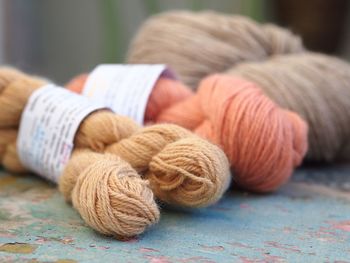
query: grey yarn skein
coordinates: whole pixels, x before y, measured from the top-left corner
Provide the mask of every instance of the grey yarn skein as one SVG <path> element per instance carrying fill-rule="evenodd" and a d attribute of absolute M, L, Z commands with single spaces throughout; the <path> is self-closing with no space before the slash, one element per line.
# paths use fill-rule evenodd
<path fill-rule="evenodd" d="M 199 12 L 179 11 L 172 11 L 153 16 L 142 25 L 132 42 L 129 49 L 127 63 L 152 64 L 163 63 L 167 64 L 177 73 L 180 80 L 194 89 L 200 80 L 211 73 L 224 71 L 239 63 L 246 61 L 258 61 L 265 60 L 274 55 L 279 54 L 299 53 L 304 51 L 301 39 L 287 30 L 271 24 L 261 25 L 248 18 L 237 15 L 225 15 L 210 11 Z"/>

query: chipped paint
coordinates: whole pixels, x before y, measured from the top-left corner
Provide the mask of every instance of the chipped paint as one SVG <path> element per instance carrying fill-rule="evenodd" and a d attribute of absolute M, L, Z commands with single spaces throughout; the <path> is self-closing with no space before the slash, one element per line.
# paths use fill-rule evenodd
<path fill-rule="evenodd" d="M 0 189 L 12 184 L 13 185 L 16 181 L 17 180 L 16 177 L 15 177 L 8 175 L 9 176 L 4 176 L 0 178 Z"/>
<path fill-rule="evenodd" d="M 28 254 L 32 253 L 36 250 L 38 246 L 37 245 L 22 243 L 8 243 L 0 245 L 0 251 L 3 252 L 19 254 Z"/>
<path fill-rule="evenodd" d="M 328 187 L 324 181 L 320 184 L 309 180 L 303 181 L 298 176 L 300 172 L 305 179 L 310 169 L 298 171 L 297 180 L 289 183 L 276 193 L 268 195 L 258 195 L 242 192 L 228 193 L 222 201 L 211 207 L 197 210 L 192 212 L 163 208 L 160 223 L 138 237 L 125 239 L 121 241 L 100 235 L 86 226 L 77 213 L 63 198 L 53 186 L 38 178 L 29 176 L 16 177 L 5 173 L 0 173 L 0 262 L 67 263 L 106 261 L 166 263 L 173 262 L 189 263 L 254 262 L 350 262 L 350 194 L 340 188 Z M 350 166 L 346 169 L 341 168 L 337 174 L 350 182 Z M 326 173 L 330 170 L 319 169 L 316 173 Z"/>
<path fill-rule="evenodd" d="M 56 261 L 54 262 L 56 263 L 76 263 L 79 261 L 68 259 L 60 259 Z"/>
<path fill-rule="evenodd" d="M 204 250 L 211 251 L 222 251 L 226 249 L 222 246 L 214 246 L 200 245 Z"/>
<path fill-rule="evenodd" d="M 350 219 L 349 221 L 345 221 L 341 222 L 338 223 L 333 225 L 333 226 L 335 229 L 339 229 L 347 232 L 350 232 Z"/>
<path fill-rule="evenodd" d="M 161 251 L 151 248 L 143 247 L 139 249 L 140 252 L 145 253 L 155 252 L 159 252 Z"/>
<path fill-rule="evenodd" d="M 162 256 L 157 257 L 151 256 L 147 256 L 147 259 L 148 257 L 150 263 L 171 263 L 170 259 L 166 257 Z"/>

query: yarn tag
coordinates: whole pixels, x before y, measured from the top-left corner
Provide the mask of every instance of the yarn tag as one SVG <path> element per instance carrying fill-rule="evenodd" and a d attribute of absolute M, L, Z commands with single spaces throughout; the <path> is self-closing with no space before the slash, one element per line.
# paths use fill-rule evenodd
<path fill-rule="evenodd" d="M 89 76 L 82 92 L 83 95 L 94 99 L 102 103 L 106 106 L 110 108 L 115 112 L 121 115 L 127 116 L 142 126 L 146 108 L 149 97 L 156 82 L 160 76 L 165 76 L 171 78 L 175 78 L 174 74 L 164 65 L 131 65 L 109 64 L 102 64 L 94 69 Z"/>
<path fill-rule="evenodd" d="M 62 173 L 65 166 L 69 160 L 73 147 L 74 138 L 81 122 L 92 112 L 105 107 L 103 105 L 93 102 L 88 98 L 73 93 L 63 88 L 58 87 L 52 84 L 48 84 L 34 92 L 30 97 L 25 107 L 21 117 L 17 146 L 19 157 L 24 166 L 37 173 L 43 177 L 49 180 L 57 183 L 59 177 Z"/>

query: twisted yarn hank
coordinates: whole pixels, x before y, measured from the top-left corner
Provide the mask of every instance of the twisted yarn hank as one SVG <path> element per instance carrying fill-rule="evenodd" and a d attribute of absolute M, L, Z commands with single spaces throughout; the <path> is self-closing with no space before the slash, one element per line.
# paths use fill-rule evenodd
<path fill-rule="evenodd" d="M 152 189 L 158 198 L 168 203 L 177 205 L 193 207 L 200 207 L 215 203 L 228 188 L 230 180 L 229 165 L 224 153 L 216 146 L 196 136 L 187 130 L 175 125 L 165 124 L 158 124 L 141 129 L 130 137 L 107 146 L 103 149 L 97 148 L 92 149 L 99 151 L 103 150 L 117 155 L 132 165 L 138 172 L 143 173 L 150 182 Z M 80 93 L 88 76 L 85 74 L 73 79 L 67 86 L 68 89 Z M 180 93 L 172 97 L 178 101 L 185 96 Z M 159 100 L 160 104 L 165 101 Z"/>
<path fill-rule="evenodd" d="M 171 122 L 192 130 L 198 134 L 221 146 L 229 159 L 235 175 L 234 179 L 241 187 L 258 192 L 267 192 L 276 189 L 287 180 L 292 173 L 294 167 L 300 164 L 307 149 L 307 127 L 303 120 L 294 113 L 280 109 L 273 102 L 263 95 L 260 89 L 254 84 L 241 79 L 220 75 L 214 75 L 203 80 L 197 93 L 195 94 L 179 82 L 164 78 L 158 80 L 149 98 L 146 110 L 145 122 Z M 72 90 L 80 93 L 86 80 L 86 74 L 71 81 L 67 86 Z"/>
<path fill-rule="evenodd" d="M 127 58 L 127 63 L 146 64 L 167 64 L 177 73 L 180 80 L 191 87 L 196 89 L 201 79 L 213 73 L 221 72 L 241 62 L 266 60 L 271 56 L 279 54 L 299 53 L 304 51 L 300 38 L 287 30 L 271 24 L 261 25 L 246 17 L 235 15 L 226 15 L 208 11 L 202 12 L 172 11 L 156 15 L 148 19 L 140 28 L 130 45 Z"/>
<path fill-rule="evenodd" d="M 88 141 L 89 136 L 88 132 L 80 127 L 75 139 L 80 145 L 74 149 L 73 153 L 59 181 L 59 188 L 67 200 L 73 204 L 87 224 L 103 234 L 118 236 L 132 236 L 141 233 L 148 227 L 159 220 L 159 211 L 148 182 L 143 180 L 131 166 L 119 157 L 109 154 L 94 153 L 82 147 L 85 141 Z M 25 171 L 18 157 L 16 149 L 16 137 L 21 114 L 29 97 L 33 91 L 47 83 L 43 80 L 31 77 L 13 69 L 0 68 L 0 137 L 1 161 L 4 167 L 11 171 Z M 127 118 L 117 116 L 109 112 L 101 111 L 90 114 L 83 122 L 82 127 L 88 126 L 91 119 L 98 115 L 106 117 L 110 122 L 106 126 L 118 128 L 120 123 L 124 123 L 123 130 L 114 130 L 114 137 L 118 134 L 124 137 L 135 131 L 137 127 Z"/>
<path fill-rule="evenodd" d="M 259 85 L 265 93 L 282 107 L 296 112 L 306 120 L 310 128 L 308 139 L 310 144 L 306 159 L 310 161 L 332 161 L 350 158 L 349 127 L 349 65 L 337 58 L 320 54 L 306 52 L 299 38 L 287 31 L 276 27 L 270 28 L 270 33 L 266 35 L 266 26 L 256 24 L 248 19 L 211 13 L 169 12 L 149 19 L 140 29 L 133 42 L 130 46 L 128 61 L 134 63 L 165 63 L 175 70 L 181 80 L 193 88 L 197 88 L 201 79 L 209 74 L 218 73 L 223 73 L 247 79 Z M 274 47 L 281 47 L 269 49 L 271 42 Z"/>
<path fill-rule="evenodd" d="M 81 125 L 75 139 L 75 145 L 76 149 L 88 148 L 98 152 L 112 153 L 130 164 L 140 172 L 145 173 L 153 190 L 161 200 L 172 204 L 193 207 L 206 206 L 216 202 L 223 194 L 229 185 L 230 179 L 228 162 L 224 154 L 219 148 L 196 136 L 184 129 L 174 125 L 158 125 L 138 130 L 135 124 L 127 118 L 105 111 L 101 111 L 90 115 Z M 102 191 L 99 187 L 99 180 L 91 179 L 93 170 L 88 170 L 90 181 L 85 183 L 74 174 L 69 176 L 62 175 L 61 190 L 69 201 L 71 197 L 73 205 L 79 209 L 81 214 L 86 213 L 92 214 L 90 210 L 84 210 L 87 200 L 82 200 L 77 197 L 88 198 L 93 185 L 95 192 L 101 191 L 105 194 L 111 192 L 107 189 Z M 36 80 L 28 77 L 8 85 L 7 90 L 12 92 L 10 97 L 2 97 L 8 101 L 22 102 L 21 106 L 12 108 L 17 110 L 11 116 L 18 121 L 27 99 L 35 88 L 42 86 L 42 82 L 32 83 Z M 17 160 L 16 165 L 19 163 L 15 146 L 13 151 L 6 153 Z M 69 196 L 75 189 L 81 189 L 82 194 Z M 80 166 L 82 161 L 71 171 L 81 172 Z M 13 119 L 6 128 L 18 125 Z M 92 218 L 82 215 L 85 220 L 96 221 Z M 98 168 L 107 167 L 97 162 Z M 96 223 L 88 221 L 91 226 L 96 227 Z M 4 164 L 7 168 L 11 168 L 13 163 L 8 165 Z M 23 97 L 15 94 L 19 93 L 27 95 Z M 8 115 L 0 115 L 0 120 Z M 80 184 L 84 184 L 84 188 L 78 188 Z M 94 214 L 100 211 L 95 207 Z M 112 185 L 110 180 L 105 181 Z M 104 233 L 102 227 L 99 231 Z M 109 207 L 108 202 L 104 207 Z M 143 186 L 149 186 L 146 182 Z M 151 200 L 145 197 L 145 201 Z M 99 201 L 104 199 L 100 196 Z M 80 160 L 77 156 L 76 160 Z"/>
<path fill-rule="evenodd" d="M 277 56 L 265 62 L 257 63 L 243 63 L 227 71 L 227 74 L 243 77 L 252 81 L 258 84 L 268 96 L 284 108 L 289 109 L 298 113 L 306 120 L 310 127 L 309 136 L 309 142 L 310 146 L 307 155 L 307 159 L 313 161 L 332 161 L 342 159 L 350 160 L 350 65 L 344 61 L 332 56 L 308 52 L 308 53 L 288 55 L 289 56 Z"/>
<path fill-rule="evenodd" d="M 183 101 L 163 110 L 159 109 L 160 114 L 156 117 L 156 122 L 172 122 L 187 128 L 221 146 L 228 157 L 235 172 L 235 179 L 240 186 L 253 191 L 264 192 L 275 190 L 291 176 L 294 168 L 300 164 L 307 150 L 307 125 L 299 116 L 292 112 L 283 110 L 266 97 L 256 85 L 245 80 L 222 75 L 212 75 L 202 81 L 196 94 Z"/>

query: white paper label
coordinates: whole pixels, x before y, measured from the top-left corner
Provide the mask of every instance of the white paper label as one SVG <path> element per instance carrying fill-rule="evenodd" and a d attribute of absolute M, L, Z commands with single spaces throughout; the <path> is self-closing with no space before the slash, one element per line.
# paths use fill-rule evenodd
<path fill-rule="evenodd" d="M 120 115 L 128 116 L 136 122 L 141 125 L 143 124 L 145 112 L 148 100 L 154 86 L 159 77 L 164 74 L 174 79 L 174 76 L 170 70 L 164 65 L 122 65 L 104 64 L 95 68 L 89 76 L 82 92 L 83 95 L 94 99 L 100 102 Z"/>
<path fill-rule="evenodd" d="M 55 85 L 49 84 L 35 91 L 30 97 L 22 114 L 17 143 L 18 154 L 23 165 L 29 169 L 50 180 L 57 183 L 58 179 L 70 157 L 73 147 L 74 138 L 80 124 L 86 116 L 94 111 L 105 107 L 92 101 L 88 98 L 73 93 Z"/>

